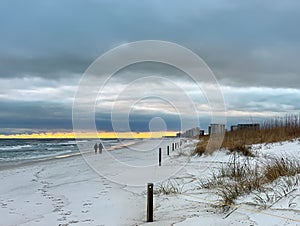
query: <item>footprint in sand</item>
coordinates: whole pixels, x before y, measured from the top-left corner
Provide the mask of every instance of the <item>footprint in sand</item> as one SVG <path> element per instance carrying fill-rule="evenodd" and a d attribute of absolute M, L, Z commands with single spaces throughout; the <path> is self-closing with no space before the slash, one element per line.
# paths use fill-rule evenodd
<path fill-rule="evenodd" d="M 84 205 L 82 205 L 84 209 L 85 210 L 80 211 L 83 213 L 87 213 L 90 211 L 86 209 L 91 207 L 93 203 L 89 200 L 88 200 L 84 203 L 82 204 Z"/>
<path fill-rule="evenodd" d="M 3 208 L 7 208 L 7 203 L 0 203 L 2 209 Z"/>
<path fill-rule="evenodd" d="M 82 205 L 85 207 L 93 205 L 92 204 L 92 202 L 88 200 L 87 202 Z"/>
<path fill-rule="evenodd" d="M 64 210 L 60 209 L 62 208 L 58 206 L 57 208 L 56 206 L 52 212 L 62 212 Z"/>
<path fill-rule="evenodd" d="M 58 198 L 53 198 L 53 201 L 56 202 L 57 207 L 58 206 L 63 206 L 64 205 L 64 201 L 62 199 Z"/>
<path fill-rule="evenodd" d="M 102 196 L 108 193 L 108 191 L 106 190 L 104 190 L 98 193 L 101 197 Z"/>
<path fill-rule="evenodd" d="M 93 222 L 95 220 L 89 219 L 85 219 L 87 220 L 83 220 L 80 222 Z"/>
<path fill-rule="evenodd" d="M 61 215 L 68 216 L 72 214 L 72 211 L 66 211 L 68 212 L 64 212 L 59 215 Z"/>
<path fill-rule="evenodd" d="M 66 216 L 64 216 L 62 217 L 56 220 L 61 221 L 66 221 Z M 58 224 L 61 225 L 69 225 L 67 224 Z"/>
<path fill-rule="evenodd" d="M 17 214 L 16 211 L 16 209 L 12 208 L 9 209 L 9 214 Z"/>

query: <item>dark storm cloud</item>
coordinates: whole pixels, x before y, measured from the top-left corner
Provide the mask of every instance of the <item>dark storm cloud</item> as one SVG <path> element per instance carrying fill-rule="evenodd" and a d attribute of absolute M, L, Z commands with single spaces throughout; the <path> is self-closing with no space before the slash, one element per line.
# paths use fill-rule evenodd
<path fill-rule="evenodd" d="M 59 1 L 41 1 L 31 0 L 26 2 L 10 1 L 1 2 L 0 15 L 0 25 L 2 28 L 2 33 L 0 46 L 2 50 L 0 56 L 2 60 L 0 76 L 21 76 L 25 74 L 36 76 L 47 76 L 49 72 L 52 78 L 53 73 L 62 71 L 71 72 L 78 71 L 83 72 L 86 68 L 95 58 L 111 48 L 124 42 L 148 38 L 150 33 L 149 28 L 155 27 L 158 33 L 154 32 L 152 38 L 159 38 L 159 36 L 164 30 L 167 22 L 161 17 L 162 12 L 157 8 L 155 4 L 137 1 L 126 2 L 116 1 L 71 1 L 67 0 Z"/>
<path fill-rule="evenodd" d="M 100 113 L 102 114 L 97 114 L 96 118 L 96 122 L 97 128 L 100 131 L 108 131 L 123 132 L 127 132 L 126 126 L 125 126 L 128 122 L 130 130 L 134 132 L 147 132 L 151 131 L 150 124 L 151 126 L 151 120 L 157 117 L 161 118 L 164 122 L 167 130 L 170 131 L 180 131 L 181 129 L 180 116 L 163 114 L 130 114 L 129 117 L 124 117 L 124 115 L 122 114 L 118 114 L 120 115 L 115 117 L 120 119 L 120 122 L 115 121 L 114 125 L 111 122 L 111 114 Z M 158 129 L 162 125 L 157 125 Z M 124 125 L 124 127 L 121 126 Z"/>
<path fill-rule="evenodd" d="M 59 129 L 72 130 L 72 111 L 71 107 L 64 104 L 57 104 L 59 103 L 52 104 L 48 102 L 16 102 L 18 101 L 10 102 L 0 101 L 1 108 L 0 117 L 0 133 L 7 133 L 7 127 L 12 129 L 8 131 L 13 131 L 13 128 L 22 128 L 22 131 L 30 131 L 34 132 L 38 129 L 44 132 L 59 128 Z M 180 117 L 178 116 L 163 114 L 146 114 L 142 115 L 136 114 L 131 114 L 128 118 L 124 118 L 121 112 L 117 117 L 122 119 L 129 123 L 129 125 L 132 131 L 142 131 L 146 132 L 149 131 L 149 124 L 152 118 L 157 117 L 161 117 L 165 122 L 168 130 L 180 130 Z M 113 128 L 111 121 L 111 113 L 96 113 L 96 123 L 98 131 L 116 131 L 123 132 L 122 128 Z"/>
<path fill-rule="evenodd" d="M 95 58 L 111 48 L 121 43 L 144 39 L 161 39 L 177 42 L 191 49 L 203 57 L 212 68 L 220 80 L 232 85 L 236 85 L 273 86 L 296 87 L 295 82 L 300 82 L 299 77 L 300 68 L 297 62 L 300 49 L 300 31 L 298 27 L 300 5 L 299 1 L 241 1 L 237 2 L 221 0 L 212 2 L 206 1 L 172 1 L 172 8 L 169 1 L 71 1 L 67 0 L 59 1 L 44 1 L 30 0 L 25 2 L 13 1 L 1 1 L 0 23 L 2 30 L 0 47 L 2 51 L 0 55 L 1 63 L 0 76 L 20 76 L 26 75 L 53 77 L 62 75 L 58 72 L 66 72 L 64 76 L 68 76 L 71 72 L 82 73 Z"/>
<path fill-rule="evenodd" d="M 63 105 L 57 104 L 52 104 L 48 102 L 22 102 L 16 101 L 12 102 L 0 101 L 1 108 L 0 117 L 0 128 L 32 128 L 49 129 L 61 128 L 68 129 L 72 128 L 71 113 L 71 109 Z"/>
<path fill-rule="evenodd" d="M 220 83 L 230 89 L 225 95 L 225 101 L 230 111 L 282 112 L 290 110 L 295 111 L 300 109 L 299 104 L 300 65 L 298 61 L 300 54 L 300 29 L 298 29 L 300 18 L 300 2 L 296 0 L 285 1 L 273 0 L 260 1 L 256 0 L 242 1 L 219 0 L 213 1 L 161 1 L 157 0 L 149 1 L 70 0 L 52 1 L 29 0 L 27 1 L 5 0 L 0 2 L 0 72 L 1 86 L 0 95 L 1 101 L 0 122 L 1 128 L 31 127 L 42 128 L 71 128 L 72 99 L 80 76 L 95 59 L 106 51 L 123 43 L 146 39 L 155 39 L 175 42 L 190 49 L 203 58 L 216 75 Z M 182 78 L 182 73 L 169 67 L 145 64 L 123 70 L 118 82 L 125 84 L 140 74 L 153 75 L 172 75 L 174 80 Z M 143 130 L 153 115 L 145 113 L 141 115 L 135 115 L 135 120 L 131 120 L 131 128 L 137 131 Z M 103 115 L 98 119 L 106 131 L 111 129 L 109 115 Z M 170 128 L 177 128 L 176 119 L 169 116 L 167 123 Z M 247 91 L 249 87 L 257 87 L 247 93 L 240 89 L 241 86 Z"/>
<path fill-rule="evenodd" d="M 58 79 L 62 77 L 69 77 L 70 75 L 74 76 L 74 74 L 82 74 L 92 61 L 92 58 L 88 59 L 84 59 L 84 57 L 74 56 L 70 55 L 48 56 L 36 56 L 32 57 L 22 56 L 11 56 L 10 57 L 8 53 L 6 56 L 0 56 L 0 65 L 1 77 L 5 78 L 20 77 L 42 77 L 50 79 Z"/>

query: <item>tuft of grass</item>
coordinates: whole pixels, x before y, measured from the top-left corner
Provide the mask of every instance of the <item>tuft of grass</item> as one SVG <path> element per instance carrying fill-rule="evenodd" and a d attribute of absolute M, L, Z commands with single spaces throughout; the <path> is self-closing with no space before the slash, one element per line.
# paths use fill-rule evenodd
<path fill-rule="evenodd" d="M 209 136 L 202 136 L 202 137 L 198 143 L 195 149 L 193 154 L 195 155 L 199 155 L 200 156 L 206 152 L 206 149 L 209 138 Z"/>
<path fill-rule="evenodd" d="M 256 193 L 254 198 L 254 202 L 258 205 L 265 209 L 269 208 L 282 199 L 282 198 L 287 197 L 293 192 L 296 190 L 299 185 L 300 178 L 300 175 L 285 177 L 280 178 L 277 184 L 270 184 L 264 191 L 260 193 Z M 291 197 L 288 203 L 289 207 L 290 207 L 296 204 L 294 201 L 295 196 L 291 196 Z"/>
<path fill-rule="evenodd" d="M 295 174 L 300 174 L 300 161 L 294 157 L 288 158 L 281 156 L 273 158 L 269 161 L 270 162 L 265 163 L 265 179 L 267 183 L 274 182 L 277 178 L 287 176 L 287 177 L 297 175 Z"/>
<path fill-rule="evenodd" d="M 154 194 L 162 194 L 167 195 L 176 194 L 180 194 L 184 191 L 183 190 L 185 184 L 181 184 L 174 179 L 168 179 L 167 181 L 157 185 L 157 189 L 155 189 Z"/>
<path fill-rule="evenodd" d="M 231 152 L 235 152 L 240 153 L 245 156 L 249 157 L 253 157 L 255 156 L 251 150 L 251 146 L 249 145 L 241 144 L 237 144 L 239 145 L 236 145 L 228 147 L 228 150 Z"/>
<path fill-rule="evenodd" d="M 203 154 L 210 154 L 219 149 L 220 148 L 220 144 L 222 144 L 223 137 L 220 135 L 214 135 L 210 136 L 202 136 L 201 140 L 198 143 L 193 153 L 194 155 L 198 155 L 200 156 Z"/>
<path fill-rule="evenodd" d="M 209 179 L 199 181 L 199 188 L 212 189 L 216 189 L 221 202 L 221 207 L 229 206 L 235 203 L 235 200 L 239 197 L 250 193 L 254 191 L 262 192 L 266 190 L 266 185 L 276 180 L 281 177 L 288 177 L 300 174 L 300 160 L 295 157 L 275 157 L 263 164 L 252 165 L 245 161 L 241 161 L 239 156 L 234 153 L 232 159 L 226 164 L 221 167 L 218 171 L 213 173 L 212 177 Z M 294 185 L 291 181 L 289 186 Z M 286 180 L 287 184 L 290 180 Z"/>

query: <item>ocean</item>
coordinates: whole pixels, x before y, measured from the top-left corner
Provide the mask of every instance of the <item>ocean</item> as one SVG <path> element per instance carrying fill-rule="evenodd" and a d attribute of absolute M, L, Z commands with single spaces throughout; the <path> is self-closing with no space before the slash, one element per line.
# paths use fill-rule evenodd
<path fill-rule="evenodd" d="M 0 163 L 18 162 L 29 161 L 34 161 L 66 157 L 74 155 L 79 155 L 80 153 L 78 148 L 77 143 L 86 147 L 87 151 L 93 151 L 92 147 L 96 142 L 99 143 L 99 140 L 92 140 L 84 139 L 80 140 L 70 139 L 0 139 Z M 111 149 L 113 147 L 117 147 L 120 142 L 118 139 L 101 139 L 101 141 L 107 149 Z"/>

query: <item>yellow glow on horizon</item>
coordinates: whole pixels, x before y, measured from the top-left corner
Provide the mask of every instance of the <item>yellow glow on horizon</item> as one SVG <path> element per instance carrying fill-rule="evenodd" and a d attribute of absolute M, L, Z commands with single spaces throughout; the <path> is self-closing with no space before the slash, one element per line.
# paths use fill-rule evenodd
<path fill-rule="evenodd" d="M 14 139 L 12 138 L 19 139 L 59 139 L 76 138 L 80 139 L 103 138 L 119 138 L 124 139 L 155 138 L 160 138 L 163 136 L 175 136 L 177 132 L 169 131 L 165 132 L 123 132 L 119 133 L 111 132 L 100 132 L 96 133 L 86 132 L 77 133 L 71 132 L 50 132 L 44 133 L 22 134 L 18 134 L 8 135 L 0 134 L 0 139 Z"/>

